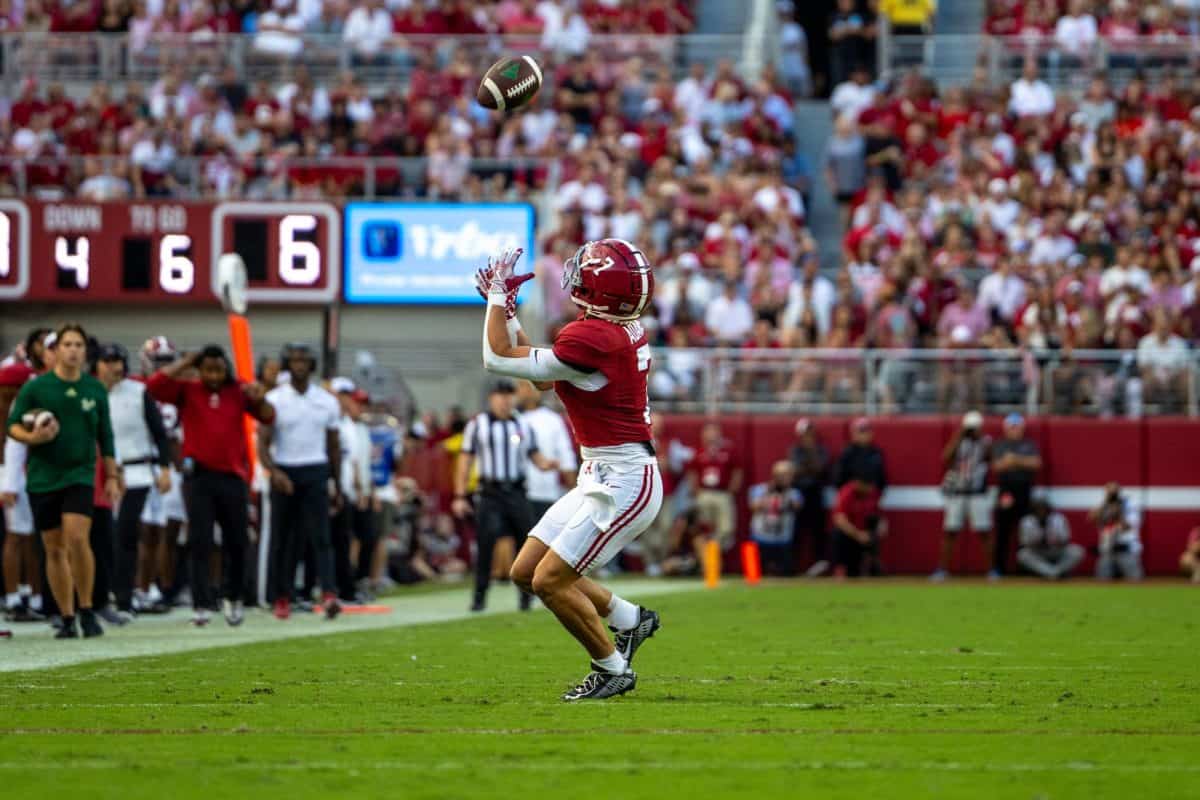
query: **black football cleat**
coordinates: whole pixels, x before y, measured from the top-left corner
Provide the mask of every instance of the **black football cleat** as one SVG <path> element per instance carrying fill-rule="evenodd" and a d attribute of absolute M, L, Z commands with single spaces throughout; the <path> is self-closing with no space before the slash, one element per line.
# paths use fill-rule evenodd
<path fill-rule="evenodd" d="M 75 617 L 68 617 L 66 618 L 60 618 L 60 624 L 54 637 L 56 639 L 68 639 L 79 638 L 79 634 L 76 625 Z"/>
<path fill-rule="evenodd" d="M 582 700 L 600 700 L 622 695 L 636 687 L 637 674 L 628 669 L 622 673 L 613 673 L 604 671 L 598 664 L 592 661 L 592 671 L 575 687 L 562 695 L 562 699 L 567 702 L 574 702 Z"/>
<path fill-rule="evenodd" d="M 80 613 L 80 626 L 84 637 L 89 638 L 98 637 L 104 635 L 104 631 L 98 621 L 95 613 L 90 609 L 82 609 Z"/>
<path fill-rule="evenodd" d="M 621 653 L 627 662 L 631 664 L 635 653 L 646 640 L 652 637 L 661 626 L 659 613 L 639 606 L 639 619 L 637 625 L 627 631 L 617 631 L 613 629 L 615 633 L 614 641 L 616 650 Z"/>

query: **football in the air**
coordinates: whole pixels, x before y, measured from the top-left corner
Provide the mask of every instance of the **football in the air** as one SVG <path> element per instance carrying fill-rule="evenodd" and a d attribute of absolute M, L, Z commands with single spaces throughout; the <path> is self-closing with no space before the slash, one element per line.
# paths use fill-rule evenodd
<path fill-rule="evenodd" d="M 527 55 L 502 58 L 490 67 L 485 74 L 477 92 L 477 101 L 485 108 L 502 111 L 516 109 L 526 104 L 535 97 L 541 87 L 543 79 L 541 68 L 533 58 Z"/>
<path fill-rule="evenodd" d="M 22 416 L 22 425 L 24 429 L 31 432 L 48 424 L 55 419 L 54 414 L 48 410 L 35 408 L 25 412 Z"/>

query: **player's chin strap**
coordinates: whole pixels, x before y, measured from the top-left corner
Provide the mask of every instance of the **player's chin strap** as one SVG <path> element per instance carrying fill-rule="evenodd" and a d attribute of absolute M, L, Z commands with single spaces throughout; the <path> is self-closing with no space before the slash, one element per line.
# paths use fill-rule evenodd
<path fill-rule="evenodd" d="M 485 320 L 482 342 L 482 353 L 484 366 L 488 371 L 509 377 L 541 382 L 558 380 L 573 381 L 587 380 L 589 376 L 562 363 L 549 348 L 532 348 L 527 356 L 518 358 L 499 356 L 491 348 L 487 332 L 487 316 Z M 505 293 L 489 292 L 486 315 L 503 312 L 507 301 Z M 505 321 L 510 342 L 514 347 L 517 342 L 517 334 L 521 329 L 519 321 L 514 318 Z"/>

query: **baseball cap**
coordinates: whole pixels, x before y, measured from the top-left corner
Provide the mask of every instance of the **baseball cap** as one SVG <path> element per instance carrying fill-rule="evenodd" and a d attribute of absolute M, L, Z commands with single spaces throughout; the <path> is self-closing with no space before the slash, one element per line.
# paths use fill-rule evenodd
<path fill-rule="evenodd" d="M 330 382 L 330 388 L 335 394 L 351 393 L 355 392 L 357 388 L 353 380 L 343 376 L 339 376 L 333 378 Z"/>
<path fill-rule="evenodd" d="M 117 360 L 128 361 L 128 353 L 124 347 L 117 343 L 108 343 L 100 346 L 97 356 L 98 361 L 113 361 Z"/>
<path fill-rule="evenodd" d="M 1004 419 L 1003 423 L 1005 427 L 1016 427 L 1024 424 L 1024 419 L 1022 415 L 1014 412 L 1007 415 Z"/>
<path fill-rule="evenodd" d="M 851 424 L 851 430 L 856 433 L 871 430 L 871 423 L 868 417 L 857 417 Z"/>
<path fill-rule="evenodd" d="M 981 413 L 972 409 L 966 413 L 963 418 L 962 424 L 964 428 L 972 429 L 981 427 L 983 423 L 983 418 Z"/>

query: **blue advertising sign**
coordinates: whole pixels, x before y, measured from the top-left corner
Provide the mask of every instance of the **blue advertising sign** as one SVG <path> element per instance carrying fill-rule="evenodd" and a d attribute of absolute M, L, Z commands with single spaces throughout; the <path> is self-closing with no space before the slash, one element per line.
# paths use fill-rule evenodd
<path fill-rule="evenodd" d="M 510 247 L 523 247 L 526 252 L 518 266 L 518 273 L 531 271 L 535 244 L 533 207 L 520 203 L 466 204 L 432 203 L 349 203 L 345 209 L 344 291 L 347 303 L 463 304 L 480 301 L 474 287 L 474 274 L 491 257 Z"/>

